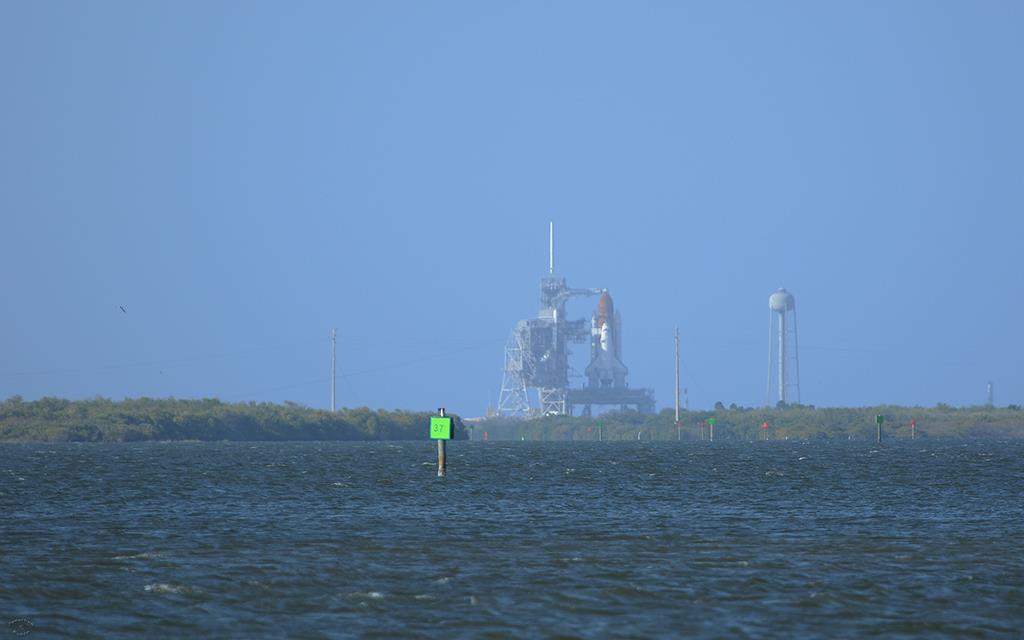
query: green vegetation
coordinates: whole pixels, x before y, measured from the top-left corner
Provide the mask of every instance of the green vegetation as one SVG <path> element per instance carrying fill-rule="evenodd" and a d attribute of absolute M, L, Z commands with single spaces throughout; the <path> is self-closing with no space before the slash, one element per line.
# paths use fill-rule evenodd
<path fill-rule="evenodd" d="M 218 440 L 256 441 L 315 440 L 427 440 L 430 435 L 430 413 L 345 408 L 333 413 L 289 403 L 225 403 L 215 399 L 190 400 L 137 398 L 117 402 L 101 398 L 76 402 L 52 397 L 27 402 L 16 396 L 0 403 L 0 442 L 65 441 Z M 917 421 L 917 437 L 1024 437 L 1024 411 L 1014 404 L 1006 408 L 976 407 L 956 408 L 941 404 L 931 408 L 887 406 L 855 408 L 819 408 L 793 405 L 779 408 L 747 408 L 717 404 L 714 411 L 686 411 L 681 414 L 683 440 L 700 440 L 700 424 L 715 418 L 715 441 L 753 441 L 764 437 L 763 423 L 767 421 L 769 439 L 850 439 L 873 440 L 876 436 L 875 415 L 884 415 L 883 438 L 910 438 L 912 419 Z M 643 415 L 633 411 L 615 412 L 592 418 L 556 416 L 528 420 L 490 419 L 469 426 L 455 416 L 455 437 L 481 439 L 485 431 L 490 439 L 537 440 L 597 440 L 600 434 L 604 440 L 636 440 L 638 432 L 643 440 L 676 440 L 673 412 L 667 409 L 655 415 Z"/>
<path fill-rule="evenodd" d="M 116 402 L 101 398 L 83 401 L 48 398 L 27 402 L 16 396 L 0 403 L 0 442 L 61 441 L 219 440 L 253 441 L 316 440 L 425 440 L 429 438 L 429 412 L 373 411 L 367 408 L 344 409 L 334 413 L 309 408 L 292 403 L 225 403 L 215 399 L 190 400 L 141 398 Z M 456 439 L 465 439 L 468 434 L 460 418 L 454 417 Z"/>
<path fill-rule="evenodd" d="M 855 408 L 817 408 L 807 405 L 793 405 L 776 408 L 746 408 L 716 403 L 716 410 L 681 412 L 682 438 L 686 440 L 701 440 L 701 424 L 715 418 L 715 441 L 749 441 L 763 439 L 765 430 L 760 427 L 768 421 L 767 436 L 772 440 L 847 439 L 875 440 L 876 436 L 876 415 L 884 415 L 883 438 L 911 438 L 911 420 L 916 420 L 916 437 L 981 437 L 1024 438 L 1024 411 L 1014 404 L 1007 408 L 975 407 L 956 408 L 941 404 L 933 408 L 886 406 Z M 605 440 L 636 440 L 639 432 L 641 439 L 675 440 L 677 436 L 673 411 L 667 409 L 655 415 L 643 415 L 632 411 L 608 413 L 594 418 L 554 416 L 530 420 L 490 419 L 475 424 L 478 440 L 486 431 L 488 439 L 565 440 L 597 440 L 599 435 Z"/>

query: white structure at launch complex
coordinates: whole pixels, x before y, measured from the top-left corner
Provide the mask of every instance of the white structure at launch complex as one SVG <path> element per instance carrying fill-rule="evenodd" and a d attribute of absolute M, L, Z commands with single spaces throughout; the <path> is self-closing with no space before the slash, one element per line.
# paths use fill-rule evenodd
<path fill-rule="evenodd" d="M 630 389 L 627 383 L 628 368 L 622 362 L 622 343 L 621 320 L 614 308 L 610 294 L 603 288 L 578 289 L 569 287 L 565 278 L 554 274 L 553 224 L 549 241 L 550 258 L 548 272 L 540 284 L 540 309 L 536 317 L 517 321 L 506 346 L 504 372 L 497 410 L 499 416 L 572 415 L 575 407 L 581 407 L 583 415 L 591 415 L 593 405 L 614 406 L 620 409 L 634 408 L 642 413 L 653 413 L 655 406 L 653 391 L 649 389 Z M 584 387 L 570 387 L 570 377 L 573 371 L 569 360 L 571 344 L 585 344 L 589 338 L 591 345 L 590 362 L 585 371 L 587 382 Z M 569 320 L 566 311 L 566 304 L 571 298 L 601 295 L 588 332 L 585 319 Z"/>
<path fill-rule="evenodd" d="M 624 388 L 628 370 L 622 362 L 621 347 L 621 319 L 618 313 L 614 311 L 613 303 L 608 291 L 604 289 L 592 319 L 591 328 L 592 343 L 591 348 L 591 361 L 585 372 L 589 388 Z"/>

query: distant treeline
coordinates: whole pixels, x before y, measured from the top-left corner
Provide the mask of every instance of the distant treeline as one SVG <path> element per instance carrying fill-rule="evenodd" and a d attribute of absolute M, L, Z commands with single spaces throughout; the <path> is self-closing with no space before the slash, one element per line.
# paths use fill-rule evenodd
<path fill-rule="evenodd" d="M 17 442 L 184 440 L 284 441 L 289 440 L 422 440 L 428 438 L 429 412 L 371 410 L 367 408 L 343 409 L 333 413 L 290 403 L 226 403 L 216 399 L 132 399 L 117 401 L 101 398 L 74 401 L 50 397 L 28 402 L 17 396 L 0 403 L 0 441 Z M 808 405 L 762 408 L 725 407 L 720 403 L 711 411 L 684 411 L 681 415 L 681 435 L 684 440 L 700 440 L 702 427 L 706 438 L 709 434 L 708 419 L 715 418 L 715 441 L 749 441 L 763 439 L 875 439 L 876 433 L 875 415 L 884 415 L 883 434 L 884 438 L 910 438 L 911 420 L 916 420 L 917 437 L 1024 437 L 1024 411 L 1014 405 L 1004 408 L 935 406 L 930 408 L 887 406 L 856 408 L 817 408 Z M 676 440 L 677 434 L 673 411 L 668 409 L 650 416 L 631 411 L 606 413 L 598 417 L 554 416 L 527 420 L 494 418 L 468 425 L 455 416 L 456 438 L 534 440 L 632 440 Z"/>
<path fill-rule="evenodd" d="M 681 435 L 684 440 L 701 440 L 702 424 L 705 437 L 709 436 L 708 419 L 715 418 L 715 441 L 750 441 L 764 439 L 876 439 L 875 415 L 883 415 L 883 438 L 911 438 L 911 420 L 916 420 L 916 437 L 977 437 L 1024 438 L 1024 411 L 1014 404 L 1006 408 L 977 406 L 957 408 L 941 404 L 931 408 L 891 406 L 852 408 L 817 408 L 808 405 L 762 408 L 725 407 L 719 403 L 713 411 L 681 411 Z M 645 415 L 632 411 L 607 413 L 597 417 L 575 417 L 553 416 L 529 420 L 494 418 L 476 423 L 474 439 L 579 440 L 636 440 L 675 440 L 677 436 L 673 410 L 666 409 L 655 415 Z M 766 421 L 769 429 L 761 428 Z"/>
<path fill-rule="evenodd" d="M 0 441 L 14 442 L 115 441 L 165 440 L 244 441 L 331 440 L 421 440 L 429 437 L 429 413 L 421 412 L 371 410 L 367 408 L 343 409 L 333 413 L 309 408 L 293 403 L 227 403 L 214 399 L 185 400 L 140 398 L 117 401 L 101 398 L 74 401 L 56 398 L 26 401 L 16 395 L 0 404 Z M 466 439 L 467 431 L 460 418 L 454 417 L 456 439 Z"/>

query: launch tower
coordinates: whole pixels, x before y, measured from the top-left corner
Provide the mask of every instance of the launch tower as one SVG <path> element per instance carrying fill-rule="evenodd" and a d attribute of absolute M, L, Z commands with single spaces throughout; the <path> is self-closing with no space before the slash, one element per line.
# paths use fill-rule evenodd
<path fill-rule="evenodd" d="M 537 317 L 518 321 L 506 343 L 504 372 L 497 412 L 502 416 L 553 415 L 572 414 L 574 405 L 584 406 L 584 414 L 589 414 L 591 405 L 608 405 L 635 406 L 642 412 L 654 412 L 653 392 L 647 389 L 629 390 L 625 380 L 628 371 L 621 361 L 621 322 L 613 308 L 611 298 L 605 289 L 579 289 L 569 287 L 565 278 L 554 275 L 553 224 L 549 228 L 549 271 L 540 284 L 540 308 Z M 586 370 L 588 385 L 581 389 L 570 388 L 569 344 L 584 344 L 589 338 L 591 342 L 591 362 Z M 572 297 L 602 295 L 589 329 L 584 319 L 568 320 L 566 312 L 566 304 Z M 539 409 L 531 402 L 530 389 L 536 389 Z"/>

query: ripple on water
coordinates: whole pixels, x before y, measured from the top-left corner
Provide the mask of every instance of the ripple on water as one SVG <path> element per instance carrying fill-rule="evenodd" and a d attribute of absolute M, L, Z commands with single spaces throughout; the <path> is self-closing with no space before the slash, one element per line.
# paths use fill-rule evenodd
<path fill-rule="evenodd" d="M 165 583 L 153 583 L 144 586 L 144 591 L 160 594 L 178 594 L 189 593 L 193 591 L 193 589 L 185 585 L 180 585 Z"/>
<path fill-rule="evenodd" d="M 0 614 L 30 620 L 39 635 L 239 637 L 373 635 L 429 637 L 618 636 L 932 637 L 1011 636 L 1024 626 L 1020 581 L 1024 571 L 1024 500 L 1024 444 L 948 443 L 929 439 L 928 444 L 822 443 L 693 444 L 659 443 L 453 443 L 448 478 L 437 479 L 431 443 L 219 443 L 47 446 L 40 457 L 0 445 L 3 578 L 0 582 Z"/>

